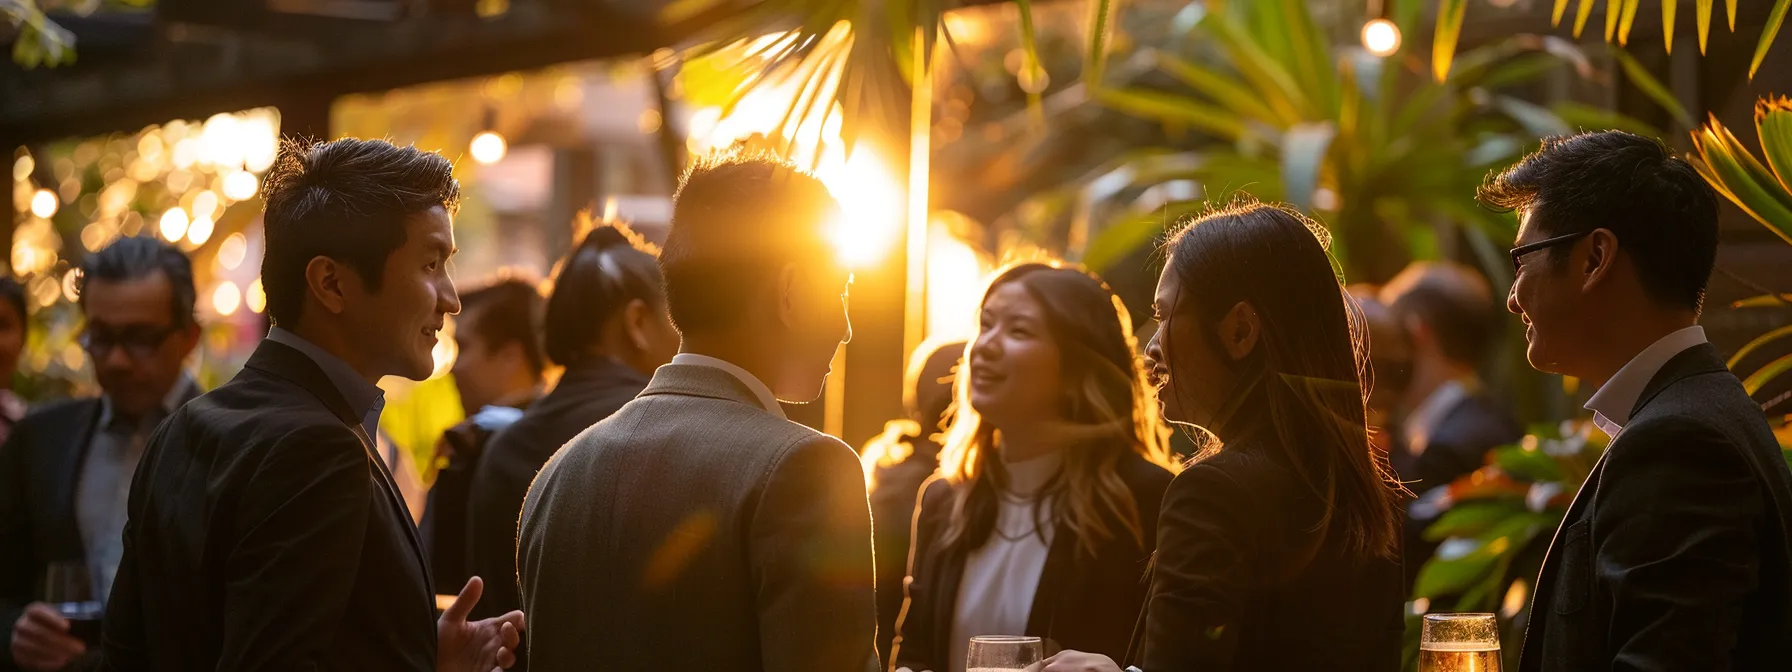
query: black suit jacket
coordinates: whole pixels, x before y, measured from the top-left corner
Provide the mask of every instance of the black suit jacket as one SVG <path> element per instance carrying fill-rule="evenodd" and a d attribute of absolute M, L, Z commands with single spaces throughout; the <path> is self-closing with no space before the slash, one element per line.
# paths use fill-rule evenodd
<path fill-rule="evenodd" d="M 529 629 L 529 658 L 533 670 L 652 670 L 722 672 L 872 672 L 877 668 L 870 520 L 862 470 L 854 452 L 839 441 L 769 413 L 746 386 L 723 369 L 671 363 L 659 369 L 642 395 L 563 446 L 534 481 L 522 510 L 518 558 Z"/>
<path fill-rule="evenodd" d="M 1115 468 L 1137 507 L 1144 545 L 1137 544 L 1117 518 L 1107 523 L 1116 536 L 1098 544 L 1093 557 L 1080 548 L 1080 539 L 1062 524 L 1056 529 L 1034 595 L 1025 634 L 1046 639 L 1047 656 L 1062 649 L 1101 653 L 1117 659 L 1124 657 L 1136 618 L 1146 597 L 1146 571 L 1157 532 L 1157 513 L 1173 474 L 1130 453 Z M 948 670 L 957 600 L 968 550 L 940 543 L 950 517 L 953 486 L 938 476 L 927 483 L 915 516 L 913 553 L 906 601 L 893 648 L 891 668 L 906 667 L 917 672 Z"/>
<path fill-rule="evenodd" d="M 82 562 L 85 552 L 76 517 L 76 490 L 84 456 L 102 409 L 98 397 L 60 402 L 35 411 L 20 421 L 5 444 L 0 446 L 0 670 L 16 670 L 9 648 L 13 627 L 26 605 L 37 599 L 38 584 L 49 562 Z"/>
<path fill-rule="evenodd" d="M 914 517 L 922 487 L 937 469 L 939 446 L 925 437 L 907 437 L 912 452 L 902 461 L 873 468 L 868 493 L 873 523 L 873 540 L 875 560 L 878 619 L 878 651 L 881 660 L 890 660 L 889 654 L 904 601 Z"/>
<path fill-rule="evenodd" d="M 607 357 L 568 367 L 553 390 L 524 412 L 523 417 L 491 438 L 474 472 L 468 507 L 467 555 L 471 574 L 483 577 L 487 588 L 473 615 L 478 618 L 494 617 L 522 607 L 516 576 L 517 528 L 523 501 L 537 472 L 562 445 L 589 427 L 614 413 L 643 390 L 648 377 Z"/>
<path fill-rule="evenodd" d="M 1610 445 L 1570 507 L 1549 549 L 1534 595 L 1520 666 L 1521 672 L 1604 669 L 1645 670 L 1785 670 L 1792 660 L 1792 475 L 1761 412 L 1710 345 L 1697 345 L 1672 358 L 1645 387 L 1628 423 Z"/>
<path fill-rule="evenodd" d="M 411 517 L 355 414 L 321 369 L 301 352 L 271 341 L 263 341 L 240 373 L 227 384 L 188 403 L 162 424 L 150 440 L 132 486 L 123 555 L 104 624 L 104 665 L 111 670 L 285 670 L 337 669 L 430 671 L 435 668 L 436 636 L 433 590 Z"/>
<path fill-rule="evenodd" d="M 1400 475 L 1414 493 L 1422 494 L 1431 489 L 1445 486 L 1481 468 L 1490 449 L 1515 444 L 1523 438 L 1524 430 L 1497 402 L 1478 392 L 1468 395 L 1446 412 L 1426 440 L 1425 448 L 1415 457 L 1410 457 Z M 1406 586 L 1410 590 L 1424 562 L 1433 556 L 1440 543 L 1426 540 L 1423 531 L 1436 521 L 1436 517 L 1419 519 L 1408 516 L 1404 521 L 1404 563 Z"/>
<path fill-rule="evenodd" d="M 1277 440 L 1273 432 L 1258 431 L 1230 441 L 1221 452 L 1189 467 L 1174 479 L 1164 497 L 1148 598 L 1130 660 L 1147 672 L 1330 670 L 1393 672 L 1400 666 L 1404 596 L 1398 560 L 1346 558 L 1335 549 L 1336 543 L 1317 538 L 1316 529 L 1324 504 L 1261 442 Z"/>

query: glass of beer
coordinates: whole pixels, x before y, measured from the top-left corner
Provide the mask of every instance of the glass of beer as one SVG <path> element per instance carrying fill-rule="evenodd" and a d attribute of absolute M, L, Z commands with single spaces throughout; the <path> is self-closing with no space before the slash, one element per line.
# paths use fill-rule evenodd
<path fill-rule="evenodd" d="M 1419 672 L 1501 672 L 1501 654 L 1498 623 L 1494 613 L 1436 613 L 1423 616 L 1419 664 Z"/>
<path fill-rule="evenodd" d="M 1027 672 L 1037 670 L 1043 659 L 1043 644 L 1041 638 L 1024 636 L 975 636 L 969 641 L 967 672 Z"/>
<path fill-rule="evenodd" d="M 51 562 L 46 566 L 43 578 L 42 594 L 45 602 L 70 623 L 69 634 L 83 641 L 92 650 L 96 650 L 100 644 L 100 631 L 104 610 L 102 602 L 96 596 L 86 564 L 78 562 Z"/>

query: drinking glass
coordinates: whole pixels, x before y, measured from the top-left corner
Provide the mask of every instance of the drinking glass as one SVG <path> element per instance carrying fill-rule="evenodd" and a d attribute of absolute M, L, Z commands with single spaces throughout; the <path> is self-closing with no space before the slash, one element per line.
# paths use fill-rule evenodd
<path fill-rule="evenodd" d="M 84 641 L 91 650 L 96 650 L 100 643 L 100 633 L 104 610 L 103 603 L 95 597 L 91 576 L 84 562 L 51 562 L 45 568 L 42 589 L 43 601 L 70 623 L 70 635 Z"/>
<path fill-rule="evenodd" d="M 1041 638 L 1024 636 L 975 636 L 970 639 L 968 650 L 967 672 L 1026 672 L 1036 670 L 1043 659 L 1043 644 Z"/>
<path fill-rule="evenodd" d="M 1419 666 L 1419 672 L 1501 672 L 1501 653 L 1497 620 L 1492 613 L 1434 613 L 1423 616 Z"/>

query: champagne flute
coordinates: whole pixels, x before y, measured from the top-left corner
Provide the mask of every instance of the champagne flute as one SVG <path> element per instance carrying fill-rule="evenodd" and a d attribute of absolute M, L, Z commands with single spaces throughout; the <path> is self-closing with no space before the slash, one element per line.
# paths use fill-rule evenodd
<path fill-rule="evenodd" d="M 1036 670 L 1043 659 L 1043 644 L 1041 638 L 1025 636 L 975 636 L 970 639 L 968 650 L 967 672 L 1027 672 Z"/>
<path fill-rule="evenodd" d="M 1436 613 L 1423 616 L 1419 666 L 1419 672 L 1500 672 L 1502 667 L 1498 623 L 1493 613 Z"/>
<path fill-rule="evenodd" d="M 69 634 L 85 642 L 90 650 L 97 650 L 100 644 L 100 633 L 104 610 L 103 603 L 95 597 L 91 576 L 85 563 L 78 561 L 59 561 L 49 563 L 45 566 L 42 590 L 43 600 L 70 624 Z"/>

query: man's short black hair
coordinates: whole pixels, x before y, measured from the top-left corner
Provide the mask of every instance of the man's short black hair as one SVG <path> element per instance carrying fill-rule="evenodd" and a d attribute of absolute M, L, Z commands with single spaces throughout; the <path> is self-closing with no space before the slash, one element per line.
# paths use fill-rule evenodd
<path fill-rule="evenodd" d="M 16 312 L 21 325 L 25 324 L 28 318 L 27 305 L 24 286 L 9 275 L 0 276 L 0 299 L 11 305 Z"/>
<path fill-rule="evenodd" d="M 1688 162 L 1676 156 L 1660 141 L 1620 131 L 1605 131 L 1546 139 L 1539 149 L 1505 172 L 1489 178 L 1478 191 L 1477 200 L 1492 209 L 1526 212 L 1541 235 L 1551 237 L 1606 228 L 1615 234 L 1621 246 L 1635 258 L 1641 282 L 1650 296 L 1662 304 L 1699 311 L 1715 260 L 1717 240 L 1717 199 L 1713 190 Z M 1564 248 L 1551 248 L 1549 259 L 1560 259 Z"/>
<path fill-rule="evenodd" d="M 758 154 L 733 154 L 701 160 L 684 175 L 676 195 L 670 232 L 661 259 L 670 314 L 681 331 L 713 329 L 737 323 L 746 312 L 755 309 L 750 299 L 774 281 L 784 264 L 837 264 L 826 231 L 838 206 L 821 181 L 787 162 Z"/>
<path fill-rule="evenodd" d="M 1487 281 L 1479 272 L 1462 264 L 1450 262 L 1418 262 L 1407 267 L 1382 289 L 1380 299 L 1397 315 L 1412 315 L 1429 327 L 1437 336 L 1445 355 L 1458 363 L 1479 365 L 1495 341 L 1501 326 L 1500 312 Z"/>
<path fill-rule="evenodd" d="M 297 323 L 307 294 L 305 268 L 312 258 L 323 256 L 340 261 L 356 271 L 371 291 L 379 291 L 387 258 L 405 242 L 405 218 L 441 206 L 451 215 L 457 210 L 460 194 L 451 163 L 437 154 L 382 141 L 350 138 L 308 145 L 290 141 L 283 144 L 280 157 L 267 176 L 264 184 L 266 247 L 262 271 L 269 315 L 278 323 Z"/>
<path fill-rule="evenodd" d="M 554 279 L 553 289 L 546 308 L 545 331 L 546 354 L 553 361 L 564 366 L 574 365 L 595 354 L 605 325 L 612 316 L 638 298 L 654 308 L 665 307 L 661 273 L 653 246 L 621 224 L 595 227 L 564 260 Z"/>
<path fill-rule="evenodd" d="M 531 372 L 539 376 L 546 367 L 537 327 L 541 322 L 543 301 L 535 283 L 516 277 L 503 277 L 471 291 L 460 294 L 462 309 L 457 321 L 457 329 L 464 329 L 475 335 L 489 348 L 498 348 L 513 343 L 520 344 Z"/>
<path fill-rule="evenodd" d="M 83 258 L 80 269 L 80 303 L 85 308 L 85 286 L 96 278 L 115 282 L 145 278 L 159 272 L 166 276 L 172 289 L 170 312 L 172 327 L 183 328 L 195 322 L 196 293 L 191 263 L 188 257 L 178 249 L 152 236 L 120 237 L 104 248 Z"/>

